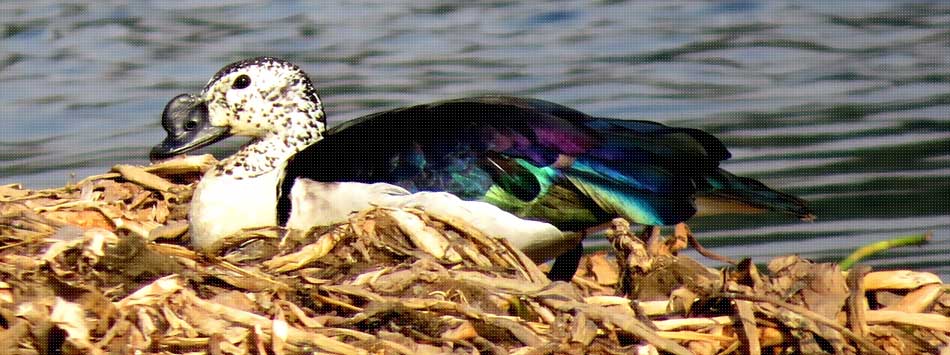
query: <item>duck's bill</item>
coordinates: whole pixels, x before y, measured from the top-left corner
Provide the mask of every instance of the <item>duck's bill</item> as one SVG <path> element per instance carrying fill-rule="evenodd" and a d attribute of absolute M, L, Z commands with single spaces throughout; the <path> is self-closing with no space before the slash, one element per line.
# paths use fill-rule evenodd
<path fill-rule="evenodd" d="M 182 94 L 172 99 L 165 107 L 162 117 L 162 125 L 168 135 L 162 142 L 151 149 L 149 156 L 153 162 L 196 150 L 231 136 L 228 127 L 220 127 L 211 125 L 207 106 L 196 95 Z"/>

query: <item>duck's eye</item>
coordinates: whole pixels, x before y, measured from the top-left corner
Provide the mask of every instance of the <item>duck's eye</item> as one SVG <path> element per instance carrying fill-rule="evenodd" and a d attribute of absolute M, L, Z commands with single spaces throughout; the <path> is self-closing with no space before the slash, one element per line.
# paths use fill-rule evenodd
<path fill-rule="evenodd" d="M 195 130 L 198 126 L 198 122 L 194 120 L 189 120 L 184 123 L 184 128 L 186 131 L 190 131 Z"/>
<path fill-rule="evenodd" d="M 250 85 L 251 81 L 250 77 L 247 75 L 241 75 L 236 78 L 232 84 L 232 88 L 237 89 L 242 89 L 246 88 Z"/>

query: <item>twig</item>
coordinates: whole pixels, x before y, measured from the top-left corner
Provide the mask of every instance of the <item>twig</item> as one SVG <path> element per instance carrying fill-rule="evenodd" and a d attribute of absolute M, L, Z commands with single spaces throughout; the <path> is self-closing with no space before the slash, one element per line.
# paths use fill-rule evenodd
<path fill-rule="evenodd" d="M 759 331 L 756 325 L 754 313 L 751 302 L 742 300 L 738 300 L 734 303 L 737 318 L 738 318 L 740 327 L 736 331 L 739 338 L 744 342 L 747 355 L 762 355 L 761 345 L 759 339 Z"/>
<path fill-rule="evenodd" d="M 730 292 L 722 292 L 717 296 L 733 299 L 769 303 L 784 308 L 808 318 L 816 322 L 827 326 L 837 331 L 854 342 L 869 353 L 877 355 L 886 355 L 888 354 L 867 340 L 858 336 L 834 320 L 829 319 L 821 315 L 802 306 L 791 304 L 776 298 L 770 297 L 751 295 L 747 295 Z"/>
<path fill-rule="evenodd" d="M 717 254 L 706 248 L 701 245 L 698 241 L 695 236 L 690 233 L 688 239 L 690 246 L 694 248 L 698 253 L 710 259 L 729 264 L 734 265 L 738 265 L 739 261 L 722 255 Z"/>
<path fill-rule="evenodd" d="M 859 337 L 866 337 L 870 332 L 868 327 L 866 318 L 867 300 L 865 295 L 864 276 L 872 269 L 868 266 L 864 265 L 859 265 L 848 273 L 847 282 L 850 293 L 847 301 L 848 309 L 848 323 L 851 330 Z"/>
<path fill-rule="evenodd" d="M 612 311 L 605 307 L 592 305 L 576 301 L 576 297 L 571 296 L 574 292 L 569 289 L 565 289 L 565 284 L 556 284 L 534 296 L 540 299 L 542 303 L 561 311 L 578 311 L 582 312 L 591 319 L 606 324 L 611 324 L 624 331 L 641 339 L 663 351 L 679 355 L 686 355 L 693 354 L 688 349 L 671 340 L 661 337 L 654 330 L 628 314 Z"/>
<path fill-rule="evenodd" d="M 684 355 L 693 354 L 688 349 L 671 340 L 662 337 L 648 326 L 644 324 L 634 317 L 613 312 L 603 307 L 593 306 L 577 302 L 569 302 L 565 306 L 583 312 L 592 319 L 611 324 L 655 346 L 660 350 L 671 353 Z"/>
<path fill-rule="evenodd" d="M 260 326 L 267 336 L 274 336 L 273 320 L 257 314 L 205 300 L 200 298 L 192 291 L 186 289 L 181 291 L 184 300 L 209 313 L 218 315 L 223 319 L 230 322 L 237 323 L 247 326 Z M 367 351 L 354 346 L 318 333 L 308 332 L 290 326 L 286 331 L 287 341 L 309 344 L 325 350 L 341 354 L 368 354 Z"/>
<path fill-rule="evenodd" d="M 873 310 L 867 312 L 867 321 L 871 324 L 894 323 L 905 325 L 909 325 L 920 328 L 926 328 L 936 330 L 943 332 L 950 332 L 950 318 L 939 314 L 927 313 L 912 313 L 899 311 L 881 310 Z"/>
<path fill-rule="evenodd" d="M 121 164 L 113 166 L 112 171 L 120 174 L 125 179 L 138 184 L 144 187 L 163 192 L 171 192 L 177 185 L 170 182 L 170 181 L 148 172 L 143 168 L 130 165 Z"/>

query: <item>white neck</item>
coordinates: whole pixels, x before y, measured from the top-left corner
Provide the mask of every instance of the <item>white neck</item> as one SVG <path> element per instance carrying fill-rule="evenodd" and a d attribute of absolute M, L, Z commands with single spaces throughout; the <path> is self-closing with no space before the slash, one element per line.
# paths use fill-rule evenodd
<path fill-rule="evenodd" d="M 304 147 L 286 146 L 280 138 L 275 135 L 266 139 L 255 139 L 242 146 L 239 151 L 221 161 L 206 175 L 223 176 L 229 176 L 235 179 L 251 178 L 284 167 L 286 163 L 293 155 Z"/>
<path fill-rule="evenodd" d="M 325 128 L 322 118 L 322 111 L 317 111 L 316 116 L 292 115 L 301 118 L 299 122 L 290 121 L 280 133 L 273 133 L 253 140 L 241 148 L 238 152 L 223 160 L 205 174 L 196 187 L 191 204 L 190 213 L 192 244 L 200 250 L 206 249 L 219 239 L 243 229 L 277 225 L 276 209 L 278 194 L 278 185 L 282 179 L 287 162 L 298 152 L 321 139 Z"/>
<path fill-rule="evenodd" d="M 325 126 L 322 122 L 323 110 L 313 113 L 318 117 L 311 117 L 303 112 L 295 115 L 288 115 L 289 118 L 284 130 L 255 139 L 247 143 L 236 153 L 220 161 L 207 175 L 230 176 L 235 179 L 252 178 L 286 166 L 287 161 L 298 152 L 322 139 Z"/>

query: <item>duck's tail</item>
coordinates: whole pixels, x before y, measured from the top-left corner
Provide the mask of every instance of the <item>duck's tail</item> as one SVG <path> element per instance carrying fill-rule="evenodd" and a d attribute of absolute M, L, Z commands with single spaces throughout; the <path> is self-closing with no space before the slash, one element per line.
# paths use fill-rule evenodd
<path fill-rule="evenodd" d="M 729 213 L 754 213 L 766 211 L 776 211 L 792 215 L 803 220 L 813 220 L 815 216 L 805 201 L 797 197 L 771 189 L 757 180 L 737 176 L 718 167 L 720 161 L 728 159 L 730 154 L 722 142 L 710 134 L 697 129 L 670 127 L 655 122 L 631 120 L 593 119 L 587 125 L 600 132 L 608 141 L 606 147 L 619 147 L 622 158 L 604 163 L 620 174 L 639 182 L 652 180 L 643 178 L 643 171 L 649 171 L 648 177 L 661 176 L 664 183 L 657 186 L 676 186 L 672 191 L 686 192 L 690 189 L 681 182 L 691 180 L 695 189 L 688 193 L 695 198 L 697 215 L 707 215 Z M 645 184 L 648 190 L 669 196 L 666 192 Z M 657 174 L 653 171 L 660 171 L 664 174 Z"/>
<path fill-rule="evenodd" d="M 815 215 L 804 200 L 792 195 L 771 189 L 759 181 L 749 178 L 737 176 L 719 168 L 717 173 L 708 176 L 706 180 L 706 186 L 701 186 L 696 196 L 697 215 L 712 215 L 730 213 L 755 213 L 767 211 L 774 211 L 791 215 L 805 221 L 815 220 Z"/>

